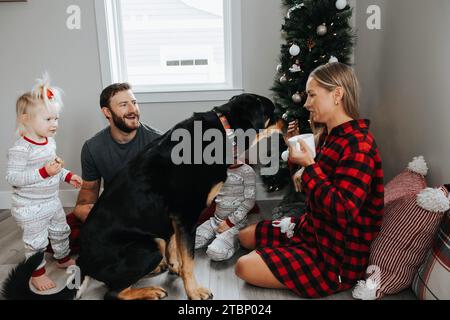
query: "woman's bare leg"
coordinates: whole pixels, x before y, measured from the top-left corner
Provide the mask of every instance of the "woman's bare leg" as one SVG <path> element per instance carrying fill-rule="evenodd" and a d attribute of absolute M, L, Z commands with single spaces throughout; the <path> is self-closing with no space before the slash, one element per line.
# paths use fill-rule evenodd
<path fill-rule="evenodd" d="M 256 246 L 255 231 L 257 225 L 255 224 L 254 224 L 242 229 L 239 233 L 239 241 L 242 246 L 247 249 L 251 250 L 255 249 Z"/>
<path fill-rule="evenodd" d="M 283 289 L 287 289 L 285 285 L 278 281 L 260 255 L 254 251 L 246 255 L 239 258 L 236 264 L 235 268 L 235 272 L 238 277 L 250 284 L 260 287 L 266 288 Z"/>

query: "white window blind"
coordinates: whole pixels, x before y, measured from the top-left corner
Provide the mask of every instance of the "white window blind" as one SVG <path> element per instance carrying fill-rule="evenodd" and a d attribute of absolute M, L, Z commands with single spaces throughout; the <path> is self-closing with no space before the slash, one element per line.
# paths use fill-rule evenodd
<path fill-rule="evenodd" d="M 110 82 L 128 81 L 136 91 L 147 95 L 152 93 L 227 90 L 231 91 L 240 90 L 241 85 L 240 64 L 240 29 L 234 27 L 233 13 L 236 13 L 234 19 L 240 19 L 239 10 L 233 8 L 231 2 L 235 0 L 97 0 L 96 6 L 104 15 L 104 34 L 99 30 L 100 40 L 105 37 L 104 46 L 108 49 L 107 61 L 101 65 L 109 70 L 101 71 Z M 209 92 L 207 101 L 213 99 Z M 98 21 L 97 25 L 102 29 L 102 23 Z M 230 92 L 231 96 L 237 92 Z M 99 14 L 98 19 L 102 20 Z"/>

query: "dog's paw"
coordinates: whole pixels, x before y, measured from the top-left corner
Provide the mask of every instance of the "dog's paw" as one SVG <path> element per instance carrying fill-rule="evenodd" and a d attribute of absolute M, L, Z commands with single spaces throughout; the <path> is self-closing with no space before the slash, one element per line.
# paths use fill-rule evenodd
<path fill-rule="evenodd" d="M 180 276 L 181 272 L 179 263 L 177 262 L 175 263 L 169 263 L 168 267 L 170 275 L 171 274 Z"/>
<path fill-rule="evenodd" d="M 209 289 L 202 287 L 198 287 L 198 288 L 190 290 L 187 293 L 189 299 L 192 300 L 209 300 L 213 298 L 213 294 L 212 293 Z"/>
<path fill-rule="evenodd" d="M 117 298 L 121 300 L 158 300 L 163 299 L 168 296 L 167 291 L 160 287 L 149 287 L 147 288 L 129 288 L 124 290 L 118 294 Z"/>
<path fill-rule="evenodd" d="M 152 291 L 150 292 L 146 298 L 148 299 L 146 300 L 158 300 L 166 298 L 168 295 L 167 291 L 164 289 L 160 287 L 154 287 Z"/>
<path fill-rule="evenodd" d="M 160 274 L 164 272 L 168 269 L 168 265 L 165 259 L 163 259 L 159 265 L 148 275 L 151 276 L 155 276 Z"/>

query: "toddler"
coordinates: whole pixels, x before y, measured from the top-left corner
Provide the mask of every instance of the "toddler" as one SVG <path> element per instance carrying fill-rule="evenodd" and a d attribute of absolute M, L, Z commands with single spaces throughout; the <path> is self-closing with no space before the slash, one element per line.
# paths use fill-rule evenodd
<path fill-rule="evenodd" d="M 54 257 L 58 262 L 58 267 L 64 268 L 74 264 L 74 260 L 70 259 L 69 240 L 70 229 L 66 222 L 66 217 L 58 195 L 59 183 L 64 181 L 77 188 L 81 187 L 82 181 L 80 177 L 63 168 L 63 161 L 56 154 L 56 145 L 53 137 L 58 127 L 58 118 L 62 104 L 58 90 L 49 86 L 48 81 L 43 77 L 31 92 L 26 93 L 19 97 L 16 104 L 17 126 L 20 137 L 8 151 L 8 162 L 6 180 L 13 186 L 11 214 L 23 231 L 23 241 L 25 245 L 25 254 L 27 258 L 46 249 L 49 238 L 54 253 Z M 54 288 L 56 284 L 46 275 L 45 258 L 32 275 L 31 283 L 37 290 L 42 291 Z"/>

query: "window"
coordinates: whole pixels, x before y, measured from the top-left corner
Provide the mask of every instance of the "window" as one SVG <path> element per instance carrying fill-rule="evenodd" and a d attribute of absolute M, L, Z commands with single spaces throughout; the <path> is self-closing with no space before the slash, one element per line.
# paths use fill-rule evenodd
<path fill-rule="evenodd" d="M 128 81 L 133 87 L 139 101 L 144 102 L 220 100 L 226 100 L 233 96 L 242 92 L 241 57 L 240 1 L 234 0 L 96 0 L 96 12 L 103 83 L 104 87 L 114 82 Z"/>

